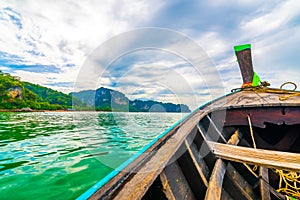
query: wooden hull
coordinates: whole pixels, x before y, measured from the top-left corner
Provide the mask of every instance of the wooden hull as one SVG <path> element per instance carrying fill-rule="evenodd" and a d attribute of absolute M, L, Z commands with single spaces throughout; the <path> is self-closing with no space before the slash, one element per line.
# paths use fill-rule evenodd
<path fill-rule="evenodd" d="M 259 93 L 251 91 L 240 91 L 219 99 L 200 108 L 180 123 L 175 126 L 168 132 L 160 138 L 119 172 L 99 188 L 97 185 L 78 199 L 178 199 L 282 199 L 286 199 L 284 195 L 276 191 L 279 185 L 279 177 L 276 173 L 275 169 L 281 169 L 300 172 L 300 139 L 299 135 L 300 125 L 300 99 L 297 95 L 280 102 L 281 93 Z"/>

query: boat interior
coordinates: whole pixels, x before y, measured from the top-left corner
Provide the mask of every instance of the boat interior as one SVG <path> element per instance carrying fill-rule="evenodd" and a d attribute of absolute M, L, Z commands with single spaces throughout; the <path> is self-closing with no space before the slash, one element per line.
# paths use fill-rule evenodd
<path fill-rule="evenodd" d="M 300 92 L 296 91 L 296 84 L 289 82 L 284 83 L 279 89 L 267 87 L 269 83 L 260 81 L 259 77 L 255 79 L 251 56 L 250 44 L 234 47 L 243 79 L 243 85 L 232 93 L 208 103 L 192 113 L 185 119 L 171 129 L 163 136 L 159 138 L 124 169 L 98 190 L 93 193 L 91 199 L 178 199 L 182 200 L 203 199 L 235 199 L 239 200 L 246 199 L 300 199 L 300 139 L 299 135 L 300 125 Z M 291 84 L 295 86 L 294 90 L 285 90 L 281 88 L 287 84 Z"/>
<path fill-rule="evenodd" d="M 262 199 L 287 199 L 287 196 L 298 198 L 300 186 L 297 181 L 299 174 L 295 172 L 300 167 L 289 163 L 296 161 L 299 162 L 299 159 L 295 153 L 300 153 L 300 139 L 299 135 L 300 121 L 300 112 L 298 107 L 275 106 L 273 107 L 233 108 L 214 111 L 204 116 L 193 129 L 172 159 L 156 179 L 142 199 Z M 294 181 L 288 178 L 293 175 Z"/>

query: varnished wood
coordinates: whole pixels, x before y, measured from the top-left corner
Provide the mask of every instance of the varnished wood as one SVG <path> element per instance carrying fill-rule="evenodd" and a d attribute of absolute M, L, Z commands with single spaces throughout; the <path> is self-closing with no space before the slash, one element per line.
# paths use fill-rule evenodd
<path fill-rule="evenodd" d="M 268 168 L 272 168 L 289 170 L 296 171 L 300 172 L 300 158 L 299 154 L 268 150 L 260 149 L 256 149 L 250 148 L 231 145 L 227 145 L 208 141 L 208 144 L 211 148 L 214 154 L 219 158 L 236 162 L 246 163 L 255 165 L 264 166 Z"/>

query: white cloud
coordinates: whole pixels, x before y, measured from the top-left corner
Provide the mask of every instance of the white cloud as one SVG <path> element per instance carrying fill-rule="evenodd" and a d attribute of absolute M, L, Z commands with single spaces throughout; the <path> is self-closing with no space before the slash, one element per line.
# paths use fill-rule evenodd
<path fill-rule="evenodd" d="M 224 52 L 225 53 L 230 49 L 228 48 L 232 48 L 231 45 L 227 39 L 223 36 L 222 37 L 222 33 L 216 32 L 206 32 L 198 38 L 197 37 L 197 42 L 205 51 L 208 55 L 209 56 L 215 59 L 217 59 L 220 57 L 224 56 Z"/>
<path fill-rule="evenodd" d="M 56 77 L 55 81 L 65 82 L 66 79 L 70 79 L 74 82 L 76 78 L 78 71 L 86 58 L 97 46 L 114 35 L 124 31 L 129 30 L 140 22 L 151 17 L 154 13 L 162 4 L 157 1 L 154 9 L 149 6 L 147 1 L 140 1 L 136 0 L 132 1 L 115 1 L 107 0 L 103 1 L 89 0 L 78 1 L 62 0 L 47 1 L 43 0 L 39 1 L 31 0 L 16 1 L 0 1 L 0 9 L 9 8 L 20 14 L 20 23 L 22 23 L 22 29 L 9 21 L 9 11 L 1 12 L 0 27 L 1 25 L 0 38 L 0 51 L 19 56 L 23 60 L 19 64 L 26 64 L 53 65 L 61 69 L 61 74 L 39 74 L 17 71 L 16 74 L 27 80 L 32 77 L 40 84 L 46 83 L 47 77 Z M 65 65 L 75 65 L 71 68 Z"/>
<path fill-rule="evenodd" d="M 212 100 L 212 95 L 211 94 L 213 91 L 206 82 L 216 78 L 212 75 L 203 77 L 202 74 L 205 69 L 197 69 L 178 56 L 163 51 L 153 50 L 145 50 L 147 51 L 135 52 L 128 54 L 120 58 L 120 62 L 116 61 L 116 63 L 109 66 L 101 78 L 97 87 L 108 87 L 122 92 L 131 99 L 153 99 L 165 102 L 181 103 L 189 105 L 191 109 L 194 109 L 207 100 Z M 130 57 L 134 61 L 128 65 L 121 71 L 113 68 L 119 67 L 118 63 L 122 64 L 126 57 Z"/>
<path fill-rule="evenodd" d="M 247 21 L 242 22 L 241 27 L 242 25 L 242 31 L 245 31 L 247 36 L 248 35 L 253 37 L 260 36 L 267 33 L 272 32 L 276 32 L 280 31 L 283 26 L 285 27 L 293 18 L 299 16 L 300 10 L 300 5 L 298 1 L 296 0 L 292 0 L 288 1 L 284 1 L 284 2 L 280 4 L 272 10 L 266 13 L 264 13 L 260 16 L 254 18 Z"/>
<path fill-rule="evenodd" d="M 73 1 L 69 0 L 39 1 L 34 0 L 12 1 L 5 0 L 0 2 L 0 8 L 10 7 L 21 15 L 19 16 L 10 10 L 0 13 L 0 51 L 19 56 L 22 60 L 21 64 L 33 64 L 54 65 L 60 69 L 61 73 L 36 73 L 17 70 L 14 75 L 18 75 L 24 80 L 41 84 L 50 84 L 56 82 L 74 82 L 80 69 L 88 55 L 100 44 L 113 36 L 125 31 L 129 31 L 140 26 L 154 26 L 161 21 L 171 26 L 165 28 L 175 28 L 193 37 L 212 59 L 220 73 L 226 91 L 241 86 L 241 77 L 233 50 L 233 46 L 242 43 L 251 43 L 252 47 L 254 67 L 260 76 L 277 86 L 284 80 L 299 81 L 297 74 L 299 74 L 298 57 L 300 38 L 300 30 L 299 21 L 300 5 L 297 0 L 280 1 L 272 0 L 262 2 L 257 0 L 252 1 L 248 0 L 242 1 L 233 0 L 225 1 L 219 0 L 201 3 L 204 7 L 199 8 L 199 13 L 189 13 L 191 7 L 187 6 L 188 10 L 184 10 L 186 6 L 178 7 L 172 7 L 172 2 L 128 0 L 91 0 Z M 171 82 L 173 87 L 182 94 L 181 100 L 190 104 L 197 105 L 203 100 L 209 100 L 210 96 L 198 94 L 200 88 L 204 94 L 209 93 L 205 87 L 205 78 L 212 84 L 216 79 L 207 72 L 203 78 L 198 71 L 193 71 L 184 60 L 149 56 L 144 58 L 147 62 L 138 61 L 127 66 L 130 73 L 122 79 L 124 85 L 132 83 L 131 88 L 119 87 L 120 91 L 130 94 L 130 91 L 137 91 L 131 98 L 144 98 L 148 96 L 139 94 L 140 88 L 135 88 L 133 84 L 142 85 L 145 92 L 160 100 L 169 99 L 177 103 L 176 97 L 170 93 L 163 96 L 159 96 L 164 87 L 154 84 L 160 82 L 166 85 Z M 195 103 L 190 101 L 188 95 L 184 95 L 189 90 L 176 79 L 180 76 L 182 81 L 184 81 L 195 90 L 196 96 L 202 98 Z M 118 77 L 113 74 L 102 79 L 100 85 L 109 86 L 118 81 Z M 86 84 L 96 76 L 98 71 L 87 72 Z M 22 22 L 22 29 L 10 19 L 8 14 L 13 15 Z M 163 78 L 170 70 L 173 72 L 174 77 L 173 81 Z M 69 93 L 73 88 L 59 86 L 55 87 L 52 87 Z M 185 46 L 176 44 L 178 49 L 184 52 L 189 51 Z M 176 19 L 185 19 L 181 25 L 179 21 L 173 21 L 173 14 Z M 115 49 L 110 46 L 106 51 L 109 55 Z M 164 6 L 168 8 L 175 8 L 179 10 L 163 10 Z M 130 43 L 132 40 L 124 40 L 123 43 Z M 177 12 L 188 14 L 177 16 Z M 7 70 L 7 66 L 2 66 L 0 69 Z M 205 55 L 198 55 L 202 60 Z M 71 63 L 75 66 L 65 66 Z M 148 80 L 144 77 L 148 74 Z M 215 14 L 216 20 L 211 13 Z M 281 72 L 284 66 L 284 73 Z M 223 90 L 219 88 L 215 90 Z"/>

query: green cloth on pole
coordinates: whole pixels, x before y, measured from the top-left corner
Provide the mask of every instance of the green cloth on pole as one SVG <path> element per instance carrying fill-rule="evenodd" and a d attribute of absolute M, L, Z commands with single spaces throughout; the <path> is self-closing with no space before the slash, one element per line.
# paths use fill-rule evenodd
<path fill-rule="evenodd" d="M 235 53 L 236 52 L 241 51 L 246 49 L 250 49 L 251 48 L 251 44 L 246 44 L 242 45 L 234 46 Z"/>
<path fill-rule="evenodd" d="M 252 82 L 252 86 L 259 86 L 261 82 L 260 78 L 256 73 L 255 71 L 254 73 Z"/>

